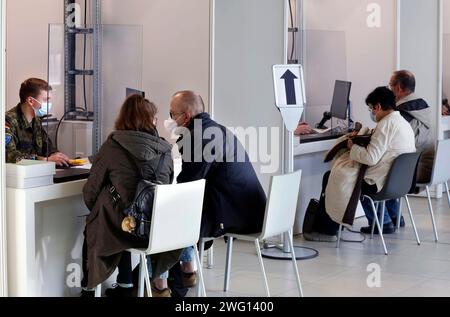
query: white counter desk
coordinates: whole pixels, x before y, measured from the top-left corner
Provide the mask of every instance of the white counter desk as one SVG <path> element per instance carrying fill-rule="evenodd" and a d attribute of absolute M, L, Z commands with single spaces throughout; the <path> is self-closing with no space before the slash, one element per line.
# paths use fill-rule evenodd
<path fill-rule="evenodd" d="M 83 180 L 35 188 L 23 189 L 7 188 L 7 231 L 8 253 L 8 280 L 9 296 L 31 296 L 35 297 L 48 296 L 54 297 L 63 296 L 78 296 L 80 289 L 72 286 L 82 276 L 81 269 L 81 262 L 83 235 L 85 220 L 84 216 L 89 213 L 82 199 L 82 189 L 87 180 Z"/>
<path fill-rule="evenodd" d="M 311 199 L 319 199 L 321 193 L 323 177 L 325 173 L 331 169 L 331 163 L 324 163 L 325 157 L 329 150 L 331 150 L 336 143 L 336 139 L 300 144 L 300 140 L 297 136 L 294 141 L 294 170 L 302 170 L 302 179 L 300 188 L 299 203 L 297 207 L 296 219 L 295 223 L 294 232 L 296 234 L 302 233 L 303 221 L 307 207 Z M 360 203 L 356 212 L 356 217 L 364 217 L 364 212 Z"/>
<path fill-rule="evenodd" d="M 298 205 L 295 224 L 294 233 L 302 233 L 304 215 L 310 200 L 314 198 L 319 200 L 321 191 L 323 175 L 330 170 L 330 163 L 324 163 L 325 154 L 335 145 L 336 141 L 335 139 L 302 144 L 301 145 L 299 137 L 295 137 L 294 142 L 294 170 L 302 170 L 302 178 Z"/>

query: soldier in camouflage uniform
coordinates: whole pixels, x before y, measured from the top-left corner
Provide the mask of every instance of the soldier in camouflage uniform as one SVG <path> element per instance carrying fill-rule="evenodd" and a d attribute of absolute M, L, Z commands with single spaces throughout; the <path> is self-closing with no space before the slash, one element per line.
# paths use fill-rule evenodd
<path fill-rule="evenodd" d="M 6 123 L 5 130 L 6 159 L 7 163 L 16 163 L 24 159 L 39 160 L 46 160 L 49 155 L 49 161 L 55 162 L 58 165 L 68 165 L 69 158 L 55 149 L 42 126 L 42 121 L 39 115 L 42 114 L 42 104 L 49 102 L 47 90 L 51 90 L 51 87 L 43 80 L 33 78 L 27 80 L 21 85 L 20 94 L 21 102 L 15 107 L 7 112 L 5 118 Z"/>
<path fill-rule="evenodd" d="M 40 157 L 45 157 L 56 152 L 53 146 L 42 126 L 42 120 L 36 116 L 30 124 L 23 114 L 20 104 L 6 113 L 6 153 L 7 163 L 16 163 L 24 159 L 36 160 Z"/>

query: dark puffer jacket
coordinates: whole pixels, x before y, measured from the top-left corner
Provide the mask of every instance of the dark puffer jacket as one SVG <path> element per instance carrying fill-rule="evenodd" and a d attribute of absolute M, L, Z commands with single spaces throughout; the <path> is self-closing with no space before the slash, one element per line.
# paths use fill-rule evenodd
<path fill-rule="evenodd" d="M 127 206 L 133 201 L 137 185 L 140 179 L 137 169 L 137 165 L 141 168 L 146 179 L 152 179 L 161 157 L 166 154 L 157 180 L 164 184 L 173 183 L 173 163 L 170 144 L 160 137 L 148 133 L 132 131 L 118 131 L 111 134 L 96 156 L 92 167 L 91 174 L 83 190 L 85 204 L 91 212 L 86 221 L 86 225 L 83 264 L 85 283 L 91 288 L 106 280 L 115 270 L 119 262 L 123 251 L 130 248 L 147 247 L 149 241 L 143 241 L 121 230 L 121 224 L 124 217 L 122 212 L 123 206 Z M 180 251 L 152 256 L 153 269 L 156 275 L 165 271 L 178 261 Z M 114 204 L 109 190 L 112 183 L 121 197 L 122 204 Z"/>

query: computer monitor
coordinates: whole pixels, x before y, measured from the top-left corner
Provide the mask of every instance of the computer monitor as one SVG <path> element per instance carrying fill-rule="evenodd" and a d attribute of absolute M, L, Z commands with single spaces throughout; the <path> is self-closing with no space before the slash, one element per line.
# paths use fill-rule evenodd
<path fill-rule="evenodd" d="M 138 90 L 131 88 L 126 88 L 126 97 L 127 97 L 134 94 L 138 94 L 145 98 L 145 92 L 143 91 Z"/>
<path fill-rule="evenodd" d="M 346 81 L 336 80 L 335 85 L 333 98 L 331 106 L 331 117 L 341 119 L 343 120 L 347 119 L 350 95 L 352 83 Z"/>

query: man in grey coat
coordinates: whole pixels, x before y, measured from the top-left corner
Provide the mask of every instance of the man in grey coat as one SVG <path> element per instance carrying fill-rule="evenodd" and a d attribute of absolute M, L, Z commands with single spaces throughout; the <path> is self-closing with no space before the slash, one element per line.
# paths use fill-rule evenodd
<path fill-rule="evenodd" d="M 431 109 L 425 100 L 419 97 L 415 94 L 416 86 L 416 80 L 414 74 L 407 70 L 401 70 L 393 73 L 389 83 L 390 88 L 393 92 L 396 98 L 397 111 L 409 122 L 414 132 L 417 150 L 423 153 L 419 163 L 417 181 L 421 183 L 425 183 L 429 181 L 434 158 L 434 146 L 432 143 L 432 125 L 431 121 L 432 116 Z M 396 226 L 400 205 L 399 200 L 391 200 L 386 203 L 386 207 L 387 211 L 393 220 L 394 226 Z M 402 216 L 401 223 L 401 227 L 406 226 Z"/>

